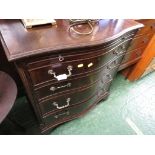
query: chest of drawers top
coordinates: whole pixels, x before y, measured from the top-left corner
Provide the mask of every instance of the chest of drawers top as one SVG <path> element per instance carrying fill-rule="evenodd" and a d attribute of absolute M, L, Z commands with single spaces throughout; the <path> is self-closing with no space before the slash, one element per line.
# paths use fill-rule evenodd
<path fill-rule="evenodd" d="M 118 38 L 129 31 L 139 28 L 141 28 L 143 25 L 132 20 L 129 20 L 108 19 L 104 20 L 100 20 L 99 23 L 94 26 L 94 30 L 92 34 L 83 36 L 69 33 L 68 29 L 69 27 L 69 22 L 66 20 L 57 20 L 57 25 L 55 26 L 47 26 L 37 27 L 30 29 L 25 29 L 21 21 L 19 20 L 0 20 L 1 41 L 7 57 L 9 61 L 15 61 L 15 60 L 36 55 L 42 54 L 53 53 L 56 51 L 62 52 L 62 50 L 79 48 L 93 46 L 102 44 L 107 42 L 109 43 L 113 40 Z M 82 29 L 86 29 L 86 25 L 82 25 Z"/>

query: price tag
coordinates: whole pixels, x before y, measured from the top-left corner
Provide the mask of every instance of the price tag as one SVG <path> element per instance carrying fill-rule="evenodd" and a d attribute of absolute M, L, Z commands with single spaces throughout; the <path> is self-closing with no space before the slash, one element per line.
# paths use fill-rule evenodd
<path fill-rule="evenodd" d="M 60 74 L 62 75 L 58 75 L 57 78 L 58 81 L 67 79 L 67 75 L 65 74 Z"/>

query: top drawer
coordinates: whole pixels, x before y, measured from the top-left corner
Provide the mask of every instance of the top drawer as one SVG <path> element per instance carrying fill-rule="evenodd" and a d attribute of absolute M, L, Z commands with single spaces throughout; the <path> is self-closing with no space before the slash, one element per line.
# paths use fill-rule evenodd
<path fill-rule="evenodd" d="M 124 54 L 129 43 L 129 41 L 132 39 L 128 39 L 128 40 L 111 49 L 110 49 L 106 52 L 103 50 L 94 51 L 89 53 L 85 53 L 78 55 L 71 55 L 67 56 L 67 60 L 69 61 L 63 61 L 63 57 L 58 61 L 56 61 L 56 59 L 44 61 L 42 65 L 42 63 L 36 63 L 38 64 L 33 63 L 33 68 L 28 69 L 29 74 L 32 81 L 32 84 L 35 86 L 42 84 L 46 82 L 50 82 L 54 80 L 54 82 L 57 81 L 65 80 L 65 79 L 74 77 L 74 76 L 86 73 L 93 71 L 102 67 L 112 59 L 115 57 L 119 57 L 117 56 Z M 64 60 L 66 59 L 65 57 Z"/>
<path fill-rule="evenodd" d="M 144 24 L 144 25 L 145 26 L 140 29 L 139 30 L 136 35 L 139 36 L 137 35 L 142 35 L 150 33 L 154 33 L 155 31 L 155 19 L 144 19 L 140 20 L 137 20 L 137 22 Z"/>
<path fill-rule="evenodd" d="M 146 47 L 147 46 L 149 42 L 152 37 L 152 34 L 144 34 L 146 35 L 136 37 L 132 40 L 128 49 L 128 51 L 134 50 L 138 48 L 144 47 L 145 46 Z"/>

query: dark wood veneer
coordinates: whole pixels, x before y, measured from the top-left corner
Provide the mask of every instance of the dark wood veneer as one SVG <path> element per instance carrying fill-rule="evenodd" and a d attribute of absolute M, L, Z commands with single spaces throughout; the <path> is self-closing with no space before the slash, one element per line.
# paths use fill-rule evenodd
<path fill-rule="evenodd" d="M 120 20 L 108 19 L 106 20 L 100 20 L 98 24 L 94 26 L 95 31 L 92 34 L 84 36 L 70 34 L 68 31 L 69 24 L 67 20 L 57 20 L 57 26 L 50 27 L 46 26 L 39 27 L 28 30 L 24 28 L 20 20 L 0 20 L 1 41 L 6 54 L 9 61 L 14 61 L 27 93 L 39 122 L 42 134 L 47 132 L 59 124 L 76 118 L 85 113 L 95 105 L 102 99 L 104 99 L 108 96 L 110 85 L 118 70 L 124 56 L 128 53 L 127 49 L 138 28 L 143 26 L 132 20 Z M 67 79 L 59 81 L 56 76 L 68 73 L 68 77 L 64 75 Z M 72 66 L 72 70 L 69 72 L 68 66 Z M 71 86 L 67 87 L 67 83 L 71 83 Z M 53 70 L 55 74 L 52 73 L 48 70 Z M 81 29 L 86 27 L 83 25 Z"/>

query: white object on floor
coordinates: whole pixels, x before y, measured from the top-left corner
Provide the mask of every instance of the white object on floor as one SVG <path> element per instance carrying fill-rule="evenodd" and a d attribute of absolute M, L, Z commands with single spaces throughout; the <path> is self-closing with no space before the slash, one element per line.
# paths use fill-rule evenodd
<path fill-rule="evenodd" d="M 138 134 L 136 135 L 143 135 L 142 131 L 141 131 L 131 119 L 127 117 L 126 120 L 126 121 L 131 128 Z"/>

